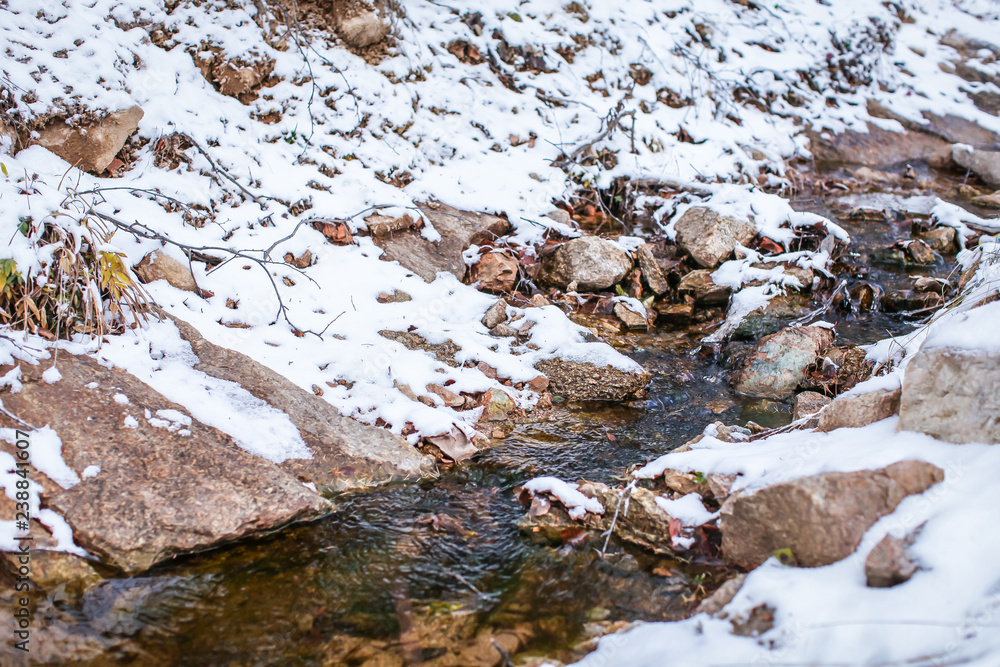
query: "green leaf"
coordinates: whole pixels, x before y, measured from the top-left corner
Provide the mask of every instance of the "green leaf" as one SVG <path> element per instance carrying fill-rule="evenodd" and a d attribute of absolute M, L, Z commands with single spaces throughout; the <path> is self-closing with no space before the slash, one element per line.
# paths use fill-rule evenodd
<path fill-rule="evenodd" d="M 790 548 L 783 548 L 774 551 L 773 556 L 779 560 L 783 564 L 788 565 L 794 562 L 795 560 L 794 554 Z"/>
<path fill-rule="evenodd" d="M 702 472 L 694 472 L 694 479 L 696 483 L 701 484 L 708 482 L 706 478 Z"/>
<path fill-rule="evenodd" d="M 628 296 L 624 289 L 623 289 L 620 284 L 615 286 L 616 294 L 619 296 L 626 297 Z"/>
<path fill-rule="evenodd" d="M 520 23 L 523 21 L 521 16 L 519 14 L 512 12 L 511 12 L 507 14 L 507 16 L 516 22 Z"/>

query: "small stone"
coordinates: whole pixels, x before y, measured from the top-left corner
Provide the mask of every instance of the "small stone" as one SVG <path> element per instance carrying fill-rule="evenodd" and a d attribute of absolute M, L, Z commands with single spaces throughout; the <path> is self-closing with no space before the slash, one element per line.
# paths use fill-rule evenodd
<path fill-rule="evenodd" d="M 610 366 L 597 366 L 590 362 L 579 362 L 555 358 L 538 361 L 535 365 L 536 370 L 548 377 L 550 384 L 550 391 L 571 400 L 619 400 L 636 395 L 647 385 L 652 378 L 651 374 L 637 364 L 628 370 L 624 370 Z"/>
<path fill-rule="evenodd" d="M 948 282 L 937 278 L 921 276 L 914 281 L 914 289 L 918 292 L 932 292 L 940 294 L 944 294 L 947 290 L 949 286 Z"/>
<path fill-rule="evenodd" d="M 529 300 L 533 307 L 543 307 L 553 305 L 552 302 L 548 298 L 541 294 L 535 294 Z"/>
<path fill-rule="evenodd" d="M 959 165 L 974 172 L 984 183 L 993 188 L 1000 187 L 1000 152 L 972 149 L 966 145 L 954 145 L 952 149 L 952 159 Z"/>
<path fill-rule="evenodd" d="M 642 276 L 650 290 L 657 295 L 661 295 L 669 290 L 669 285 L 660 267 L 648 245 L 643 243 L 636 249 L 636 256 Z"/>
<path fill-rule="evenodd" d="M 696 613 L 704 613 L 710 615 L 715 615 L 722 611 L 723 607 L 729 604 L 742 587 L 746 577 L 746 573 L 741 573 L 727 581 L 719 588 L 708 597 L 703 600 L 696 609 Z"/>
<path fill-rule="evenodd" d="M 322 396 L 324 395 L 324 391 L 319 385 L 313 384 L 311 388 L 314 395 L 318 396 Z"/>
<path fill-rule="evenodd" d="M 803 418 L 813 415 L 821 410 L 830 403 L 833 399 L 817 392 L 809 391 L 804 391 L 795 396 L 793 412 L 793 421 L 797 421 Z"/>
<path fill-rule="evenodd" d="M 507 321 L 506 302 L 502 300 L 498 300 L 491 306 L 487 310 L 481 322 L 487 329 L 492 329 L 498 325 Z"/>
<path fill-rule="evenodd" d="M 934 264 L 937 258 L 934 252 L 928 244 L 921 240 L 912 240 L 906 244 L 905 250 L 907 256 L 913 263 L 921 265 Z"/>
<path fill-rule="evenodd" d="M 470 443 L 466 435 L 458 427 L 453 427 L 449 432 L 434 436 L 424 438 L 425 442 L 431 444 L 439 450 L 446 456 L 456 462 L 460 462 L 467 459 L 476 454 L 478 450 L 474 444 Z"/>
<path fill-rule="evenodd" d="M 699 269 L 685 275 L 678 286 L 678 294 L 688 294 L 693 297 L 696 305 L 703 306 L 727 306 L 731 292 L 730 287 L 717 285 L 712 278 L 712 270 Z"/>
<path fill-rule="evenodd" d="M 162 279 L 176 288 L 191 292 L 197 292 L 197 285 L 189 268 L 161 251 L 154 251 L 143 258 L 134 268 L 136 274 L 143 283 L 149 283 Z"/>
<path fill-rule="evenodd" d="M 865 564 L 866 583 L 868 587 L 879 588 L 889 588 L 908 581 L 919 568 L 907 549 L 908 541 L 891 535 L 886 535 L 872 550 L 866 559 Z"/>
<path fill-rule="evenodd" d="M 465 401 L 465 397 L 453 392 L 442 385 L 432 383 L 426 386 L 426 391 L 437 395 L 443 399 L 446 406 L 454 408 L 460 408 L 464 406 Z"/>
<path fill-rule="evenodd" d="M 694 309 L 693 305 L 686 303 L 671 304 L 661 303 L 655 306 L 659 319 L 667 323 L 685 325 L 690 323 L 693 318 L 694 313 Z"/>
<path fill-rule="evenodd" d="M 973 203 L 984 208 L 993 209 L 1000 209 L 1000 191 L 989 194 L 976 196 L 972 198 Z"/>
<path fill-rule="evenodd" d="M 577 290 L 586 291 L 598 290 L 610 288 L 622 280 L 632 268 L 632 263 L 627 254 L 611 241 L 597 237 L 590 236 L 573 239 L 563 244 L 544 258 L 537 278 L 539 282 L 564 289 L 575 283 Z"/>
<path fill-rule="evenodd" d="M 899 412 L 900 396 L 900 389 L 888 390 L 883 389 L 861 394 L 850 394 L 839 396 L 822 411 L 817 428 L 820 432 L 828 432 L 838 428 L 859 428 L 895 415 Z"/>
<path fill-rule="evenodd" d="M 648 329 L 648 323 L 645 317 L 635 312 L 624 303 L 619 302 L 615 304 L 613 311 L 615 316 L 619 318 L 627 329 L 645 331 Z"/>
<path fill-rule="evenodd" d="M 548 389 L 549 383 L 548 378 L 543 375 L 539 375 L 525 383 L 529 390 L 542 394 Z"/>
<path fill-rule="evenodd" d="M 957 252 L 958 248 L 958 242 L 957 233 L 955 229 L 951 227 L 938 227 L 919 234 L 920 239 L 924 241 L 930 248 L 936 251 L 949 254 Z"/>
<path fill-rule="evenodd" d="M 312 263 L 313 256 L 310 250 L 306 250 L 303 254 L 296 258 L 292 253 L 286 253 L 283 258 L 285 262 L 297 268 L 302 269 L 309 267 Z"/>
<path fill-rule="evenodd" d="M 937 292 L 923 292 L 911 290 L 891 290 L 885 294 L 882 303 L 883 309 L 887 312 L 904 312 L 936 309 L 944 304 L 943 295 Z"/>
<path fill-rule="evenodd" d="M 485 392 L 479 402 L 480 405 L 486 407 L 479 421 L 490 422 L 498 422 L 507 420 L 516 407 L 512 398 L 505 392 L 497 388 L 493 388 Z"/>
<path fill-rule="evenodd" d="M 364 218 L 365 222 L 372 236 L 377 237 L 384 237 L 403 232 L 412 228 L 414 224 L 413 220 L 408 214 L 398 217 L 385 216 L 376 213 Z"/>
<path fill-rule="evenodd" d="M 517 279 L 519 266 L 517 261 L 508 251 L 493 251 L 482 255 L 477 263 L 471 266 L 469 272 L 469 279 L 471 284 L 481 291 L 496 293 L 509 292 L 513 290 Z"/>
<path fill-rule="evenodd" d="M 737 393 L 747 396 L 780 399 L 788 396 L 806 380 L 810 367 L 816 363 L 820 355 L 833 342 L 833 331 L 822 327 L 790 327 L 761 339 L 745 362 L 743 367 L 734 379 L 734 388 Z"/>
<path fill-rule="evenodd" d="M 572 219 L 569 213 L 562 209 L 556 209 L 545 214 L 545 216 L 559 223 L 567 225 L 571 224 Z"/>
<path fill-rule="evenodd" d="M 412 301 L 412 297 L 406 292 L 397 289 L 390 293 L 384 292 L 378 295 L 377 300 L 380 303 L 400 303 Z"/>
<path fill-rule="evenodd" d="M 505 323 L 501 323 L 490 329 L 490 335 L 497 337 L 516 337 L 518 334 L 518 330 Z"/>
<path fill-rule="evenodd" d="M 731 255 L 737 244 L 747 246 L 758 233 L 754 224 L 728 216 L 720 215 L 711 209 L 704 207 L 692 207 L 685 212 L 674 226 L 677 236 L 677 245 L 683 249 L 701 266 L 707 268 L 715 268 Z"/>

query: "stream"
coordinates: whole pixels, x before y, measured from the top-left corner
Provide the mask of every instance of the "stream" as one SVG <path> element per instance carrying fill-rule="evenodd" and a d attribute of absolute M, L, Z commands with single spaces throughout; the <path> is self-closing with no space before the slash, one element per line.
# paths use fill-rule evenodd
<path fill-rule="evenodd" d="M 684 443 L 714 421 L 743 425 L 749 420 L 769 428 L 791 421 L 791 405 L 734 396 L 722 358 L 697 349 L 710 325 L 694 325 L 688 328 L 662 327 L 645 334 L 615 336 L 608 341 L 652 371 L 654 379 L 644 399 L 622 404 L 560 402 L 466 464 L 445 469 L 437 479 L 391 486 L 335 499 L 338 511 L 323 520 L 164 565 L 134 578 L 110 578 L 77 597 L 58 590 L 39 604 L 40 616 L 59 620 L 63 657 L 83 664 L 194 665 L 497 665 L 509 653 L 518 664 L 532 664 L 533 656 L 569 661 L 584 655 L 592 639 L 635 622 L 681 619 L 728 574 L 719 563 L 686 563 L 646 553 L 611 541 L 602 557 L 602 536 L 570 533 L 561 545 L 538 543 L 515 526 L 524 513 L 513 489 L 528 479 L 543 475 L 618 483 L 632 466 L 655 458 Z M 851 287 L 862 280 L 890 289 L 909 287 L 913 274 L 947 278 L 955 268 L 954 255 L 925 268 L 876 262 L 872 250 L 910 236 L 910 214 L 897 213 L 905 196 L 857 195 L 838 201 L 839 192 L 792 197 L 793 207 L 829 216 L 852 233 L 851 253 L 838 268 Z M 880 312 L 858 313 L 835 307 L 821 317 L 837 323 L 837 346 L 861 344 L 910 331 L 922 316 Z M 885 221 L 850 219 L 843 214 L 860 206 L 891 209 Z M 942 197 L 955 186 L 938 175 Z M 910 209 L 927 203 L 910 200 Z"/>

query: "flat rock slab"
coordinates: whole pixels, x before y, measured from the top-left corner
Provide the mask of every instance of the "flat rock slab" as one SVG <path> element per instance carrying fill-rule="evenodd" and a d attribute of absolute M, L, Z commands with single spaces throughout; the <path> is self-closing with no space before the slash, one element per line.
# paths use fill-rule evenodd
<path fill-rule="evenodd" d="M 790 327 L 761 339 L 734 379 L 734 388 L 737 393 L 748 396 L 781 399 L 791 395 L 806 379 L 810 366 L 814 364 L 819 356 L 833 342 L 833 331 L 822 327 Z"/>
<path fill-rule="evenodd" d="M 886 167 L 908 161 L 919 160 L 930 160 L 947 156 L 950 142 L 923 132 L 893 132 L 869 123 L 867 133 L 850 130 L 835 134 L 831 132 L 820 133 L 812 131 L 806 132 L 809 139 L 809 149 L 816 161 L 822 163 L 830 163 L 864 165 L 872 167 Z"/>
<path fill-rule="evenodd" d="M 953 443 L 1000 443 L 1000 354 L 940 348 L 919 352 L 905 369 L 900 406 L 899 430 L 919 431 Z"/>
<path fill-rule="evenodd" d="M 472 244 L 482 245 L 510 232 L 510 223 L 502 218 L 488 214 L 463 211 L 441 204 L 434 208 L 425 206 L 420 209 L 430 220 L 441 236 L 440 241 L 430 242 L 417 231 L 408 230 L 386 237 L 374 237 L 373 242 L 384 250 L 384 259 L 391 261 L 395 260 L 428 282 L 432 282 L 440 271 L 450 272 L 461 280 L 467 268 L 461 254 Z"/>
<path fill-rule="evenodd" d="M 285 413 L 296 427 L 313 455 L 312 459 L 288 459 L 276 465 L 306 482 L 314 483 L 322 493 L 332 493 L 394 481 L 418 479 L 433 472 L 434 464 L 431 458 L 422 454 L 405 439 L 381 428 L 363 424 L 340 414 L 336 408 L 318 396 L 301 388 L 279 374 L 242 353 L 216 345 L 206 340 L 191 325 L 171 317 L 199 360 L 195 369 L 217 378 L 237 383 L 251 394 Z"/>
<path fill-rule="evenodd" d="M 636 371 L 626 371 L 609 366 L 599 367 L 592 363 L 568 361 L 560 358 L 538 361 L 534 367 L 549 379 L 549 391 L 571 400 L 618 400 L 636 395 L 640 391 L 652 380 L 651 374 L 643 369 Z"/>
<path fill-rule="evenodd" d="M 194 420 L 182 428 L 158 411 L 171 410 L 184 414 L 183 409 L 121 369 L 107 369 L 91 358 L 62 353 L 58 357 L 62 380 L 50 385 L 42 380 L 43 367 L 22 365 L 23 387 L 18 393 L 3 393 L 4 408 L 31 424 L 51 426 L 61 438 L 63 459 L 78 475 L 90 465 L 100 466 L 100 472 L 65 490 L 51 481 L 43 485 L 43 503 L 61 514 L 73 529 L 75 542 L 107 563 L 132 574 L 177 555 L 208 549 L 258 532 L 274 530 L 295 521 L 313 519 L 330 511 L 332 505 L 274 464 L 241 450 L 227 434 Z M 128 404 L 114 400 L 117 394 L 128 398 Z"/>
<path fill-rule="evenodd" d="M 942 469 L 923 461 L 902 461 L 881 469 L 823 473 L 773 485 L 754 492 L 739 491 L 728 498 L 721 508 L 719 524 L 722 534 L 722 550 L 727 561 L 745 569 L 756 568 L 779 550 L 789 549 L 798 566 L 817 567 L 837 562 L 855 551 L 866 531 L 880 518 L 890 513 L 909 495 L 921 493 L 945 478 Z"/>

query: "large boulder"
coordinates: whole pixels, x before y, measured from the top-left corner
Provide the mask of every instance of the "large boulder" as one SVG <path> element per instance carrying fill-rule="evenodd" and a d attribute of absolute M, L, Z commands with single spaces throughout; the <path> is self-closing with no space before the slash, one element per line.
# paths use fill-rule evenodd
<path fill-rule="evenodd" d="M 984 183 L 995 188 L 1000 187 L 1000 151 L 988 151 L 973 149 L 963 144 L 959 144 L 952 147 L 952 159 L 959 165 L 974 172 Z"/>
<path fill-rule="evenodd" d="M 828 432 L 840 427 L 851 428 L 859 428 L 895 415 L 899 412 L 900 398 L 900 390 L 881 389 L 871 392 L 840 396 L 824 409 L 819 418 L 818 430 Z"/>
<path fill-rule="evenodd" d="M 621 281 L 632 268 L 632 261 L 624 251 L 611 241 L 597 237 L 590 236 L 573 239 L 559 246 L 555 251 L 543 259 L 537 278 L 539 282 L 569 290 L 574 284 L 577 290 L 584 291 L 607 289 Z"/>
<path fill-rule="evenodd" d="M 922 432 L 943 440 L 956 443 L 1000 443 L 1000 392 L 996 391 L 1000 383 L 1000 354 L 981 351 L 967 351 L 944 348 L 939 348 L 919 352 L 905 369 L 901 396 L 899 429 Z"/>
<path fill-rule="evenodd" d="M 652 378 L 651 374 L 641 367 L 629 370 L 624 370 L 610 366 L 597 366 L 593 363 L 572 361 L 556 358 L 543 360 L 535 363 L 535 368 L 546 376 L 550 383 L 548 388 L 553 394 L 560 395 L 571 400 L 618 400 L 634 396 L 648 384 Z"/>
<path fill-rule="evenodd" d="M 760 340 L 734 379 L 734 388 L 737 393 L 753 397 L 783 399 L 794 393 L 795 389 L 807 379 L 810 366 L 816 363 L 821 353 L 831 345 L 834 335 L 829 328 L 812 326 L 808 327 L 791 327 L 765 337 Z"/>
<path fill-rule="evenodd" d="M 38 131 L 39 137 L 34 141 L 73 165 L 91 173 L 100 174 L 110 165 L 127 140 L 136 129 L 144 114 L 140 107 L 134 106 L 126 109 L 112 112 L 105 115 L 98 121 L 75 126 L 68 124 L 61 118 L 52 120 Z"/>
<path fill-rule="evenodd" d="M 133 376 L 119 369 L 107 369 L 92 358 L 63 353 L 58 358 L 62 379 L 51 384 L 42 379 L 42 367 L 22 364 L 22 390 L 2 396 L 5 409 L 28 423 L 49 425 L 61 438 L 63 459 L 80 480 L 66 489 L 38 473 L 33 478 L 42 485 L 42 503 L 60 514 L 72 528 L 75 542 L 110 565 L 132 574 L 178 555 L 207 549 L 257 533 L 271 531 L 291 522 L 316 518 L 332 510 L 330 504 L 276 464 L 243 451 L 224 433 L 187 417 L 182 409 Z"/>
<path fill-rule="evenodd" d="M 746 569 L 755 568 L 780 550 L 788 549 L 799 566 L 818 567 L 839 561 L 855 551 L 866 531 L 880 518 L 890 513 L 908 496 L 921 493 L 944 479 L 943 471 L 928 462 L 910 460 L 896 463 L 882 469 L 823 473 L 773 485 L 753 492 L 740 491 L 730 496 L 722 506 L 719 523 L 722 534 L 722 550 L 728 562 Z"/>
<path fill-rule="evenodd" d="M 689 254 L 701 267 L 714 268 L 730 257 L 737 243 L 746 246 L 753 240 L 757 232 L 755 225 L 750 222 L 719 214 L 710 208 L 702 207 L 693 207 L 684 212 L 675 225 L 677 244 Z"/>
<path fill-rule="evenodd" d="M 807 131 L 810 151 L 817 162 L 824 163 L 867 165 L 871 167 L 883 167 L 916 160 L 940 160 L 949 151 L 949 142 L 926 133 L 909 131 L 893 132 L 868 122 L 866 131 L 846 130 L 838 133 Z"/>

